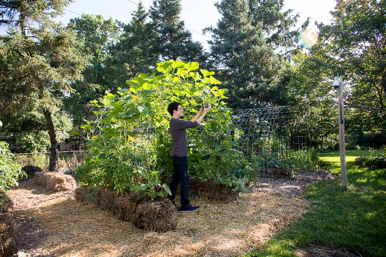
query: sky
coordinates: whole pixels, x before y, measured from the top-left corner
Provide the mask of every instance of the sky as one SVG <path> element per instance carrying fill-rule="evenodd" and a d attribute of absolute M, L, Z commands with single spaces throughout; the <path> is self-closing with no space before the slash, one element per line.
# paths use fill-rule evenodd
<path fill-rule="evenodd" d="M 131 15 L 138 7 L 139 0 L 76 0 L 65 8 L 65 13 L 55 20 L 60 21 L 65 25 L 68 24 L 71 18 L 80 17 L 83 13 L 88 14 L 101 15 L 106 19 L 111 18 L 125 23 L 129 23 L 131 19 Z M 207 40 L 210 40 L 210 34 L 205 35 L 201 34 L 203 29 L 212 26 L 216 26 L 217 22 L 221 17 L 214 4 L 220 0 L 181 0 L 182 8 L 180 19 L 185 22 L 185 26 L 192 34 L 193 41 L 200 41 L 207 50 L 208 48 Z M 317 27 L 313 25 L 315 21 L 327 24 L 331 22 L 332 17 L 329 12 L 333 10 L 335 6 L 335 0 L 284 0 L 284 10 L 290 9 L 294 9 L 294 13 L 300 13 L 299 25 L 305 21 L 307 17 L 311 17 L 311 25 L 309 28 L 317 33 Z M 152 5 L 153 0 L 142 0 L 143 5 L 147 10 Z"/>

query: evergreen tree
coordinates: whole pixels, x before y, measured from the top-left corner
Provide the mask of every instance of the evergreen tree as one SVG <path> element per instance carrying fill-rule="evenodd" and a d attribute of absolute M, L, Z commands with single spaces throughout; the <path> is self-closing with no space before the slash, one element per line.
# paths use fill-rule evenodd
<path fill-rule="evenodd" d="M 158 54 L 156 50 L 156 34 L 152 24 L 146 21 L 149 15 L 146 11 L 141 3 L 140 3 L 137 10 L 132 15 L 133 17 L 130 23 L 126 25 L 120 22 L 119 25 L 123 31 L 116 44 L 112 45 L 109 49 L 110 56 L 106 63 L 106 74 L 111 84 L 116 85 L 116 88 L 126 86 L 126 81 L 131 79 L 137 76 L 141 73 L 150 73 L 154 71 L 158 60 Z"/>
<path fill-rule="evenodd" d="M 276 53 L 285 56 L 283 57 L 288 57 L 292 54 L 292 50 L 296 49 L 296 42 L 302 30 L 303 30 L 309 25 L 309 17 L 300 28 L 291 30 L 295 27 L 299 17 L 299 14 L 293 14 L 293 10 L 290 9 L 283 11 L 284 3 L 283 5 L 284 0 L 248 0 L 249 4 L 249 11 L 252 21 L 253 26 L 261 25 L 266 39 L 267 43 L 271 45 Z"/>
<path fill-rule="evenodd" d="M 229 102 L 229 106 L 233 108 L 251 108 L 267 104 L 277 103 L 281 97 L 278 88 L 281 79 L 280 64 L 279 59 L 274 56 L 274 52 L 272 47 L 263 36 L 264 32 L 261 23 L 253 24 L 252 16 L 250 15 L 248 2 L 244 0 L 225 0 L 215 4 L 222 17 L 217 24 L 217 27 L 211 27 L 205 30 L 212 32 L 213 40 L 207 41 L 211 46 L 211 62 L 217 69 L 218 76 L 223 83 L 222 87 L 228 89 Z"/>
<path fill-rule="evenodd" d="M 51 145 L 50 149 L 51 153 L 49 170 L 55 170 L 57 157 L 56 150 L 57 138 L 55 125 L 53 117 L 53 113 L 58 111 L 63 97 L 72 90 L 70 83 L 79 78 L 88 61 L 88 56 L 81 54 L 82 42 L 77 39 L 74 32 L 57 26 L 47 18 L 54 17 L 61 12 L 68 1 L 53 0 L 49 1 L 37 0 L 29 1 L 9 1 L 0 3 L 0 7 L 2 18 L 9 19 L 6 23 L 12 25 L 12 31 L 0 39 L 0 98 L 1 109 L 8 112 L 15 111 L 21 111 L 26 103 L 35 102 L 45 118 L 50 138 Z"/>
<path fill-rule="evenodd" d="M 194 61 L 202 63 L 205 63 L 205 55 L 201 43 L 192 41 L 192 36 L 190 32 L 184 29 L 184 22 L 180 20 L 181 7 L 180 0 L 154 0 L 150 11 L 150 15 L 154 27 L 157 33 L 157 50 L 160 55 L 160 61 L 166 61 L 171 59 L 176 60 L 181 60 L 185 62 L 190 62 Z"/>

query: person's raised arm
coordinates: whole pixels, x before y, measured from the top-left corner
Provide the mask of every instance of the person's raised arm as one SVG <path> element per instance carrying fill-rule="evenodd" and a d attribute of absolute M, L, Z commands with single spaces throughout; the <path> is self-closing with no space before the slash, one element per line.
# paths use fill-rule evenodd
<path fill-rule="evenodd" d="M 201 115 L 203 111 L 203 108 L 201 108 L 197 114 L 191 119 L 191 122 L 193 122 L 197 120 Z"/>
<path fill-rule="evenodd" d="M 207 112 L 211 109 L 211 105 L 209 103 L 208 107 L 204 107 L 204 108 L 202 115 L 195 121 L 199 124 L 200 124 L 205 116 L 206 116 Z"/>

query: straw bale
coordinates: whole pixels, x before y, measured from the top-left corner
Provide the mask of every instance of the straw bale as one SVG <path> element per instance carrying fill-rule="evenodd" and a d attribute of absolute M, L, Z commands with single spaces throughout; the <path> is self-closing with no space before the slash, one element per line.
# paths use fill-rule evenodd
<path fill-rule="evenodd" d="M 97 204 L 100 209 L 105 210 L 112 212 L 116 212 L 115 209 L 117 209 L 116 201 L 117 197 L 117 193 L 108 189 L 104 188 L 99 190 Z"/>
<path fill-rule="evenodd" d="M 176 209 L 170 200 L 166 199 L 158 199 L 153 202 L 144 202 L 139 204 L 136 209 L 135 216 L 133 222 L 135 226 L 142 229 L 154 231 L 159 232 L 166 232 L 170 230 L 174 230 L 177 228 Z"/>
<path fill-rule="evenodd" d="M 76 201 L 81 202 L 86 202 L 90 201 L 90 197 L 87 196 L 97 197 L 96 196 L 93 189 L 86 186 L 80 186 L 75 189 L 75 197 Z M 95 201 L 97 200 L 96 198 Z"/>
<path fill-rule="evenodd" d="M 49 235 L 38 247 L 52 256 L 97 256 L 101 257 L 146 256 L 242 256 L 252 250 L 261 247 L 278 232 L 287 228 L 292 223 L 300 219 L 304 214 L 308 205 L 307 201 L 277 193 L 266 193 L 260 192 L 244 194 L 240 194 L 236 201 L 228 203 L 197 197 L 190 199 L 193 205 L 199 205 L 200 209 L 193 212 L 176 212 L 178 227 L 174 230 L 162 233 L 136 228 L 133 223 L 120 220 L 110 212 L 100 210 L 93 204 L 84 204 L 76 201 L 71 197 L 63 193 L 58 193 L 46 195 L 46 191 L 32 184 L 31 187 L 20 189 L 14 188 L 10 190 L 8 195 L 13 199 L 30 199 L 31 204 L 24 204 L 20 214 L 29 217 L 34 217 L 44 228 Z M 50 201 L 44 202 L 39 201 L 45 196 Z M 54 195 L 57 197 L 55 201 L 50 198 Z M 19 202 L 15 202 L 15 206 L 19 206 Z M 178 195 L 175 203 L 179 202 Z"/>
<path fill-rule="evenodd" d="M 131 193 L 127 193 L 123 196 L 118 197 L 116 201 L 116 207 L 114 212 L 112 213 L 120 219 L 130 222 L 134 220 L 136 208 L 137 208 L 137 195 L 133 192 L 129 192 Z"/>
<path fill-rule="evenodd" d="M 73 177 L 70 176 L 62 173 L 54 172 L 36 172 L 35 175 L 35 182 L 36 184 L 46 188 L 49 189 L 56 191 L 71 191 L 75 190 L 76 186 L 76 183 Z"/>
<path fill-rule="evenodd" d="M 0 256 L 11 256 L 15 252 L 17 243 L 16 230 L 16 218 L 14 213 L 12 212 L 8 212 L 4 213 L 0 213 Z"/>

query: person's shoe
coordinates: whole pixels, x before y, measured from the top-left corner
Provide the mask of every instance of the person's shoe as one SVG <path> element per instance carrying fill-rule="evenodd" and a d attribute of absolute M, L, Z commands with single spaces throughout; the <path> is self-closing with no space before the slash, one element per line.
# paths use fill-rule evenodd
<path fill-rule="evenodd" d="M 190 205 L 188 205 L 184 207 L 181 207 L 181 212 L 194 211 L 200 208 L 198 207 L 200 206 L 196 206 L 194 207 Z"/>

